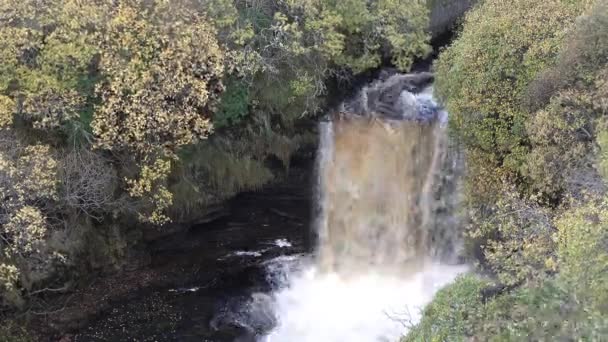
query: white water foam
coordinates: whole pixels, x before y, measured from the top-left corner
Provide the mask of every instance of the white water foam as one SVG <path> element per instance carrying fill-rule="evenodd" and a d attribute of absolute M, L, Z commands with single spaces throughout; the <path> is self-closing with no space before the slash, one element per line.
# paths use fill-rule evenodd
<path fill-rule="evenodd" d="M 262 249 L 264 250 L 254 251 L 236 251 L 226 255 L 226 256 L 220 258 L 217 260 L 225 260 L 230 258 L 241 257 L 245 257 L 258 258 L 262 256 L 269 249 Z"/>
<path fill-rule="evenodd" d="M 218 259 L 219 260 L 224 260 L 229 258 L 240 257 L 247 257 L 258 258 L 262 256 L 273 248 L 266 248 L 256 251 L 236 251 Z M 286 239 L 275 239 L 271 244 L 275 248 L 292 248 L 292 243 Z"/>
<path fill-rule="evenodd" d="M 274 245 L 280 248 L 290 248 L 292 247 L 292 243 L 286 239 L 278 239 L 274 241 Z"/>
<path fill-rule="evenodd" d="M 349 279 L 345 279 L 334 273 L 324 274 L 311 267 L 291 279 L 290 285 L 274 294 L 274 308 L 278 321 L 277 327 L 260 341 L 269 342 L 397 342 L 407 331 L 409 326 L 418 323 L 422 309 L 433 297 L 438 290 L 452 281 L 460 274 L 466 272 L 466 266 L 449 266 L 437 264 L 429 264 L 420 272 L 412 274 L 406 278 L 394 277 L 367 272 Z"/>

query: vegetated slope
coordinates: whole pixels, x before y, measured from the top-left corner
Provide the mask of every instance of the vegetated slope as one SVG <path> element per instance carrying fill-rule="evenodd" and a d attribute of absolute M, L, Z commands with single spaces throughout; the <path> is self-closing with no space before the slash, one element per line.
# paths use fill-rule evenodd
<path fill-rule="evenodd" d="M 274 1 L 212 0 L 143 1 L 7 0 L 0 3 L 0 194 L 0 313 L 31 309 L 44 314 L 61 308 L 40 299 L 50 294 L 68 292 L 83 276 L 114 272 L 146 262 L 141 256 L 143 236 L 152 230 L 159 231 L 173 223 L 190 223 L 204 216 L 209 207 L 241 191 L 256 189 L 288 173 L 292 155 L 303 146 L 315 143 L 313 119 L 325 105 L 328 78 L 347 81 L 351 76 L 389 61 L 401 70 L 408 71 L 415 59 L 429 52 L 429 10 L 425 0 Z"/>
<path fill-rule="evenodd" d="M 526 340 L 599 340 L 608 334 L 608 244 L 608 204 L 606 196 L 606 169 L 608 94 L 608 3 L 604 1 L 508 1 L 488 0 L 481 3 L 467 16 L 460 37 L 443 52 L 437 63 L 437 88 L 452 115 L 452 134 L 466 151 L 468 170 L 466 191 L 467 235 L 469 256 L 488 277 L 466 276 L 442 291 L 425 311 L 422 322 L 405 337 L 403 341 Z"/>

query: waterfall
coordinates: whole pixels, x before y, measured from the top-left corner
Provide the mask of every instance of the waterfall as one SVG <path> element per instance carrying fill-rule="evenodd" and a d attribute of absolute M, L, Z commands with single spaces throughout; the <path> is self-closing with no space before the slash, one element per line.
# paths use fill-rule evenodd
<path fill-rule="evenodd" d="M 363 89 L 356 98 L 343 104 L 340 111 L 320 124 L 320 143 L 318 156 L 316 201 L 319 208 L 315 222 L 318 245 L 311 262 L 289 277 L 286 286 L 273 294 L 273 304 L 277 325 L 263 340 L 270 342 L 286 342 L 397 341 L 410 325 L 418 322 L 421 308 L 430 301 L 437 290 L 466 270 L 466 266 L 453 264 L 458 244 L 457 226 L 449 213 L 455 198 L 453 179 L 446 182 L 456 165 L 448 152 L 445 125 L 448 115 L 432 100 L 431 74 L 395 75 L 378 81 Z"/>
<path fill-rule="evenodd" d="M 355 273 L 362 269 L 372 269 L 393 274 L 399 273 L 425 260 L 421 257 L 429 248 L 429 227 L 431 189 L 438 162 L 438 141 L 436 125 L 403 121 L 389 123 L 365 118 L 348 118 L 323 125 L 322 130 L 331 130 L 332 138 L 325 148 L 330 149 L 332 158 L 324 161 L 320 169 L 320 197 L 323 201 L 322 220 L 317 228 L 319 233 L 318 265 L 326 271 L 334 271 L 345 275 Z"/>

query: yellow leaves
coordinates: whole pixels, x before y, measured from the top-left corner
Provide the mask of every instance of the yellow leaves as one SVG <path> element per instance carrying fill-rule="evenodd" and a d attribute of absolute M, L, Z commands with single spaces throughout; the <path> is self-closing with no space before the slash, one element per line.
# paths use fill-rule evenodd
<path fill-rule="evenodd" d="M 14 101 L 10 98 L 6 96 L 0 94 L 0 128 L 4 128 L 8 126 L 12 125 L 13 120 L 13 116 L 15 109 L 15 105 Z"/>
<path fill-rule="evenodd" d="M 500 0 L 488 0 L 482 2 L 467 14 L 462 34 L 440 57 L 436 64 L 436 87 L 438 95 L 443 98 L 452 118 L 454 133 L 461 137 L 466 149 L 474 152 L 476 159 L 469 159 L 471 167 L 469 171 L 469 195 L 476 205 L 485 206 L 484 198 L 491 196 L 501 196 L 499 178 L 496 174 L 505 175 L 519 186 L 517 191 L 526 194 L 542 191 L 546 199 L 562 191 L 566 160 L 581 151 L 574 138 L 578 133 L 572 132 L 584 126 L 564 109 L 559 109 L 560 104 L 532 115 L 538 108 L 531 109 L 521 103 L 528 95 L 537 103 L 543 102 L 538 98 L 553 90 L 537 88 L 537 96 L 529 94 L 531 83 L 548 67 L 555 64 L 566 37 L 585 7 L 582 1 L 567 1 L 555 0 L 530 2 L 525 0 L 504 1 Z M 562 127 L 569 126 L 570 131 Z"/>
<path fill-rule="evenodd" d="M 377 5 L 378 9 L 377 19 L 384 24 L 380 26 L 386 39 L 390 43 L 393 63 L 402 71 L 408 71 L 413 63 L 413 56 L 426 56 L 431 50 L 429 43 L 430 37 L 426 30 L 429 25 L 429 15 L 426 1 L 420 0 L 413 1 L 393 0 L 380 0 Z M 422 29 L 411 29 L 413 28 L 424 28 Z"/>
<path fill-rule="evenodd" d="M 162 225 L 170 220 L 162 212 L 171 206 L 173 197 L 171 193 L 167 189 L 165 184 L 170 173 L 171 169 L 171 162 L 168 160 L 156 159 L 152 165 L 145 165 L 143 166 L 138 179 L 127 179 L 128 189 L 130 196 L 137 198 L 143 198 L 149 200 L 152 205 L 151 213 L 147 214 L 140 214 L 141 221 Z"/>
<path fill-rule="evenodd" d="M 42 2 L 35 0 L 7 0 L 0 2 L 0 78 L 0 94 L 10 97 L 16 102 L 15 114 L 27 128 L 32 127 L 53 134 L 66 127 L 65 123 L 77 119 L 85 101 L 90 95 L 91 72 L 95 57 L 98 52 L 99 34 L 110 4 L 104 1 L 56 0 L 46 0 Z M 0 105 L 1 125 L 7 125 L 6 103 L 3 99 Z"/>
<path fill-rule="evenodd" d="M 428 12 L 425 1 L 384 0 L 372 4 L 363 0 L 329 1 L 322 0 L 305 2 L 289 1 L 286 9 L 275 14 L 273 28 L 279 41 L 277 48 L 296 56 L 317 52 L 330 64 L 351 69 L 355 74 L 379 65 L 382 57 L 381 46 L 388 46 L 396 64 L 401 70 L 408 71 L 414 57 L 425 55 L 429 50 L 427 30 L 428 24 Z"/>
<path fill-rule="evenodd" d="M 101 148 L 132 153 L 141 167 L 139 179 L 127 181 L 129 194 L 133 197 L 142 199 L 151 207 L 142 209 L 141 219 L 160 225 L 169 219 L 161 213 L 172 204 L 172 195 L 164 185 L 172 164 L 165 158 L 176 158 L 176 151 L 184 146 L 205 138 L 213 131 L 210 117 L 223 90 L 222 80 L 226 61 L 225 55 L 216 38 L 216 31 L 204 18 L 179 8 L 172 8 L 172 3 L 167 2 L 143 9 L 136 3 L 122 2 L 115 11 L 102 45 L 101 72 L 108 80 L 96 89 L 102 100 L 94 115 L 92 129 L 97 138 L 96 145 Z M 251 30 L 240 33 L 243 42 L 251 37 Z M 156 160 L 151 165 L 146 160 Z"/>
<path fill-rule="evenodd" d="M 216 27 L 224 28 L 233 25 L 237 21 L 239 13 L 238 12 L 233 1 L 231 0 L 209 0 L 207 8 L 209 20 L 213 20 Z"/>
<path fill-rule="evenodd" d="M 555 0 L 529 3 L 529 1 L 518 0 L 513 2 L 497 1 L 486 1 L 467 16 L 465 28 L 460 39 L 440 59 L 438 65 L 438 90 L 445 95 L 449 92 L 448 103 L 454 115 L 468 115 L 466 106 L 451 104 L 452 99 L 460 99 L 461 103 L 470 103 L 472 107 L 486 113 L 505 106 L 504 99 L 508 100 L 505 109 L 520 115 L 517 101 L 522 90 L 541 69 L 550 64 L 555 58 L 565 33 L 571 27 L 582 8 L 568 5 L 563 1 Z M 485 103 L 485 106 L 475 106 L 476 103 Z M 448 69 L 458 72 L 449 73 Z"/>
<path fill-rule="evenodd" d="M 28 271 L 35 269 L 37 273 L 50 264 L 53 253 L 52 248 L 45 244 L 49 225 L 42 208 L 50 208 L 57 195 L 57 163 L 51 154 L 50 147 L 42 145 L 21 146 L 18 140 L 10 140 L 11 146 L 4 142 L 0 154 L 0 195 L 3 199 L 0 203 L 0 236 L 2 236 L 2 250 L 0 254 L 0 301 L 4 300 L 7 304 L 18 306 L 23 304 L 20 294 L 20 286 L 24 286 L 23 279 L 27 279 L 32 273 Z M 4 137 L 15 138 L 10 131 L 5 133 Z M 10 264 L 5 263 L 10 260 Z"/>
<path fill-rule="evenodd" d="M 342 19 L 340 24 L 343 30 L 350 33 L 358 33 L 371 21 L 375 20 L 374 14 L 368 9 L 366 1 L 354 0 L 343 0 L 338 2 L 333 6 L 331 6 L 335 13 L 339 13 Z"/>
<path fill-rule="evenodd" d="M 346 35 L 338 31 L 342 21 L 342 16 L 337 12 L 327 10 L 322 12 L 318 17 L 311 17 L 306 22 L 306 29 L 311 31 L 318 35 L 320 41 L 316 48 L 329 59 L 334 59 L 344 52 Z"/>
<path fill-rule="evenodd" d="M 480 242 L 487 264 L 497 275 L 502 283 L 513 284 L 543 276 L 551 265 L 547 260 L 554 256 L 555 245 L 550 211 L 540 206 L 531 199 L 522 198 L 517 192 L 514 186 L 506 182 L 499 188 L 490 189 L 488 199 L 492 205 L 485 208 L 483 212 L 475 210 L 470 210 L 471 222 L 467 230 L 467 235 L 476 241 Z"/>
<path fill-rule="evenodd" d="M 299 75 L 299 76 L 291 82 L 290 86 L 292 89 L 292 93 L 297 97 L 301 96 L 305 96 L 310 94 L 310 92 L 314 90 L 314 79 L 307 74 Z"/>
<path fill-rule="evenodd" d="M 586 205 L 569 211 L 557 220 L 558 234 L 558 258 L 561 278 L 568 282 L 577 290 L 579 298 L 592 297 L 591 304 L 599 307 L 608 304 L 608 284 L 605 273 L 608 269 L 608 254 L 605 244 L 608 238 L 608 210 L 605 203 L 589 203 Z"/>
<path fill-rule="evenodd" d="M 78 92 L 70 90 L 59 91 L 54 89 L 49 89 L 36 94 L 32 94 L 25 99 L 21 115 L 26 119 L 32 122 L 33 127 L 37 129 L 46 130 L 58 129 L 63 124 L 79 117 L 79 112 L 82 108 L 84 104 L 84 100 Z"/>
<path fill-rule="evenodd" d="M 166 41 L 168 37 L 155 30 L 151 23 L 145 20 L 137 9 L 122 2 L 114 12 L 106 30 L 102 50 L 101 68 L 118 75 L 121 71 L 138 75 L 145 69 L 145 61 L 153 57 Z M 137 63 L 140 61 L 144 63 Z"/>
<path fill-rule="evenodd" d="M 129 194 L 134 197 L 143 197 L 144 194 L 152 192 L 155 184 L 166 179 L 171 169 L 171 163 L 167 160 L 158 159 L 151 166 L 145 165 L 143 166 L 138 180 L 127 180 L 129 187 Z"/>
<path fill-rule="evenodd" d="M 152 197 L 152 201 L 154 208 L 151 214 L 147 217 L 140 215 L 140 220 L 145 222 L 147 221 L 153 224 L 160 225 L 164 224 L 170 221 L 169 217 L 164 214 L 163 211 L 169 208 L 173 203 L 173 195 L 166 187 L 162 186 L 158 190 Z"/>
<path fill-rule="evenodd" d="M 273 41 L 274 48 L 279 51 L 286 52 L 291 58 L 309 53 L 311 51 L 311 47 L 302 43 L 305 36 L 305 31 L 300 26 L 300 22 L 292 20 L 284 13 L 280 12 L 276 12 L 274 15 L 274 22 L 271 28 L 272 29 L 274 42 Z"/>
<path fill-rule="evenodd" d="M 608 140 L 601 123 L 597 125 L 596 120 L 602 116 L 602 71 L 605 67 L 605 56 L 598 47 L 606 25 L 588 26 L 588 19 L 575 20 L 587 6 L 581 1 L 507 2 L 490 0 L 483 3 L 469 15 L 461 38 L 441 56 L 438 65 L 438 89 L 446 101 L 468 150 L 469 172 L 468 190 L 473 222 L 469 232 L 484 249 L 488 263 L 504 282 L 529 280 L 546 271 L 560 271 L 558 277 L 572 283 L 586 284 L 583 288 L 604 294 L 607 288 L 591 274 L 601 274 L 608 266 L 608 256 L 596 242 L 605 240 L 606 213 L 605 204 L 590 204 L 571 210 L 555 221 L 551 215 L 558 211 L 543 207 L 548 200 L 566 207 L 564 193 L 571 193 L 579 200 L 587 201 L 586 196 L 602 192 L 603 187 L 588 163 L 598 143 L 600 147 L 600 173 L 606 173 L 604 146 Z M 502 180 L 501 174 L 519 187 L 511 189 L 498 186 Z M 533 99 L 522 105 L 526 96 Z"/>
<path fill-rule="evenodd" d="M 554 257 L 550 257 L 545 260 L 545 268 L 550 271 L 552 272 L 556 272 L 558 269 L 558 264 L 555 258 Z"/>
<path fill-rule="evenodd" d="M 2 263 L 0 263 L 0 288 L 6 291 L 10 291 L 15 290 L 19 277 L 19 270 L 13 265 Z"/>
<path fill-rule="evenodd" d="M 14 265 L 0 262 L 0 304 L 8 304 L 14 306 L 19 306 L 23 304 L 20 294 L 19 281 L 21 271 Z"/>
<path fill-rule="evenodd" d="M 247 44 L 250 40 L 254 38 L 255 34 L 255 32 L 251 23 L 247 23 L 245 27 L 234 30 L 235 31 L 230 34 L 230 38 L 237 44 L 243 46 Z"/>
<path fill-rule="evenodd" d="M 133 197 L 145 200 L 151 208 L 141 209 L 147 213 L 139 215 L 142 220 L 156 224 L 164 223 L 169 220 L 162 212 L 172 204 L 172 196 L 164 184 L 170 171 L 171 163 L 161 158 L 174 158 L 178 148 L 207 137 L 213 129 L 209 117 L 223 88 L 221 81 L 224 71 L 224 53 L 217 42 L 215 30 L 200 17 L 192 16 L 185 17 L 171 25 L 162 19 L 163 13 L 156 13 L 160 8 L 144 11 L 127 3 L 121 3 L 111 23 L 104 44 L 101 67 L 109 82 L 97 89 L 102 98 L 102 104 L 96 111 L 92 125 L 93 131 L 98 138 L 96 145 L 101 148 L 135 153 L 136 160 L 142 164 L 139 179 L 127 181 L 129 194 Z M 146 164 L 145 159 L 157 158 L 152 165 Z"/>
<path fill-rule="evenodd" d="M 130 150 L 144 156 L 160 152 L 166 156 L 172 156 L 177 148 L 205 138 L 212 129 L 209 117 L 223 88 L 221 81 L 224 70 L 224 54 L 215 37 L 215 31 L 200 18 L 196 17 L 175 27 L 156 20 L 157 14 L 153 13 L 148 17 L 134 7 L 123 4 L 119 9 L 107 35 L 102 62 L 102 72 L 109 78 L 109 83 L 98 89 L 103 101 L 96 113 L 92 125 L 94 133 L 98 136 L 98 146 L 103 148 Z"/>
<path fill-rule="evenodd" d="M 50 154 L 50 147 L 43 145 L 33 145 L 25 148 L 22 155 L 17 161 L 15 165 L 16 173 L 18 177 L 19 184 L 15 184 L 21 197 L 26 198 L 46 198 L 51 199 L 56 198 L 57 192 L 57 162 Z"/>
<path fill-rule="evenodd" d="M 57 168 L 57 162 L 50 154 L 49 146 L 40 145 L 34 145 L 20 149 L 18 157 L 13 158 L 0 152 L 0 172 L 4 177 L 5 181 L 0 183 L 0 189 L 5 196 L 4 204 L 7 205 L 14 201 L 21 203 L 41 198 L 52 199 L 56 197 L 57 187 L 57 180 L 56 176 Z"/>
<path fill-rule="evenodd" d="M 37 244 L 41 242 L 45 236 L 47 231 L 46 226 L 46 220 L 39 209 L 31 206 L 24 206 L 14 213 L 10 218 L 8 222 L 4 227 L 4 231 L 12 241 L 12 243 L 9 247 L 14 253 L 23 254 L 37 252 Z"/>

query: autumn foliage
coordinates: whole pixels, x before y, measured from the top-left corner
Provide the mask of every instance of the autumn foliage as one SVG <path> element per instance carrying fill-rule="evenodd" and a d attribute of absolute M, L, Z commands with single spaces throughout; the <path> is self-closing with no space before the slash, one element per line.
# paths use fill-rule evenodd
<path fill-rule="evenodd" d="M 8 0 L 0 2 L 0 192 L 4 198 L 0 206 L 0 306 L 22 306 L 36 294 L 64 286 L 73 275 L 70 270 L 104 267 L 118 269 L 129 243 L 126 236 L 137 236 L 142 227 L 167 224 L 173 220 L 194 220 L 208 205 L 222 201 L 240 191 L 259 188 L 276 177 L 266 163 L 270 157 L 280 161 L 287 173 L 292 155 L 300 146 L 314 142 L 313 132 L 296 129 L 298 121 L 315 116 L 325 104 L 326 81 L 331 78 L 345 79 L 390 60 L 401 70 L 408 70 L 414 59 L 428 52 L 428 11 L 425 1 L 384 0 L 371 3 L 363 0 L 262 1 L 222 0 L 44 0 Z"/>
<path fill-rule="evenodd" d="M 460 36 L 440 57 L 437 63 L 437 87 L 453 116 L 452 133 L 467 153 L 466 215 L 470 222 L 466 230 L 470 256 L 486 277 L 468 275 L 438 294 L 437 299 L 425 310 L 422 323 L 406 337 L 405 341 L 460 340 L 518 341 L 523 340 L 601 340 L 608 332 L 606 287 L 608 260 L 606 245 L 608 240 L 606 196 L 606 138 L 608 43 L 608 3 L 604 1 L 510 1 L 488 0 L 482 2 L 467 16 Z"/>

